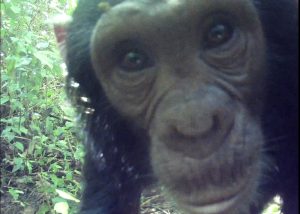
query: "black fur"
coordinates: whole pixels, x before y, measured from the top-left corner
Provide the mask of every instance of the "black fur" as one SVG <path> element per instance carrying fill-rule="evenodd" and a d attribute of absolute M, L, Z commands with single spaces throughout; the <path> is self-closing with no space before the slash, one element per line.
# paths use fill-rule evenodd
<path fill-rule="evenodd" d="M 93 114 L 85 115 L 87 137 L 85 141 L 87 154 L 85 158 L 84 173 L 86 186 L 83 195 L 81 213 L 117 214 L 124 213 L 131 213 L 130 210 L 135 208 L 140 195 L 141 188 L 152 179 L 149 161 L 148 145 L 138 143 L 135 137 L 128 128 L 127 124 L 110 105 L 94 74 L 90 60 L 89 48 L 91 34 L 94 27 L 101 14 L 97 6 L 100 0 L 81 0 L 73 16 L 73 21 L 69 27 L 67 41 L 67 63 L 69 74 L 67 80 L 67 91 L 83 114 L 86 108 L 93 109 Z M 265 179 L 261 181 L 260 192 L 265 200 L 261 202 L 261 206 L 277 193 L 283 197 L 284 201 L 283 213 L 288 214 L 298 214 L 298 20 L 297 9 L 293 0 L 253 0 L 259 12 L 264 29 L 268 50 L 268 70 L 266 90 L 267 96 L 262 120 L 266 143 L 265 152 L 273 161 L 271 168 Z M 78 99 L 82 96 L 89 97 L 89 102 L 83 103 Z M 81 85 L 77 88 L 72 87 L 72 81 L 77 82 Z M 110 4 L 117 4 L 121 0 L 111 0 Z"/>

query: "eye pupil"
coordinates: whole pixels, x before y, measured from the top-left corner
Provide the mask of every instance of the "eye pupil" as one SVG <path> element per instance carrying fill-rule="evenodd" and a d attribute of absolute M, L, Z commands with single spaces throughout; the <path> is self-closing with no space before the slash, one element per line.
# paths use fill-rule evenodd
<path fill-rule="evenodd" d="M 126 64 L 127 63 L 131 65 L 140 65 L 142 62 L 143 61 L 141 55 L 135 52 L 130 52 L 127 54 L 126 55 L 124 60 Z"/>
<path fill-rule="evenodd" d="M 219 40 L 223 39 L 224 36 L 226 32 L 225 32 L 226 30 L 224 25 L 218 25 L 216 26 L 212 29 L 210 33 L 210 37 L 213 39 Z"/>
<path fill-rule="evenodd" d="M 213 25 L 210 29 L 207 35 L 207 39 L 206 40 L 207 44 L 209 47 L 213 47 L 221 45 L 224 43 L 226 43 L 232 37 L 233 31 L 232 27 L 226 24 L 220 23 Z"/>
<path fill-rule="evenodd" d="M 134 50 L 126 52 L 121 58 L 120 63 L 121 68 L 127 72 L 132 72 L 141 70 L 145 68 L 147 64 L 147 57 L 142 53 L 138 51 L 137 51 Z"/>

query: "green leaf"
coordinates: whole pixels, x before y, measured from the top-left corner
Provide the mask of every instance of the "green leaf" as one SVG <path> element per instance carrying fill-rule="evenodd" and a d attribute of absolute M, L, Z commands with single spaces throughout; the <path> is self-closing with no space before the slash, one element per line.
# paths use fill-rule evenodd
<path fill-rule="evenodd" d="M 6 128 L 2 131 L 1 136 L 2 137 L 8 141 L 8 142 L 12 142 L 10 141 L 14 140 L 15 136 L 15 134 L 16 133 L 12 132 L 12 127 L 10 126 L 6 126 Z M 5 119 L 1 119 L 1 122 L 5 121 L 3 120 Z"/>
<path fill-rule="evenodd" d="M 50 209 L 48 205 L 49 204 L 43 204 L 39 207 L 39 211 L 38 209 L 37 214 L 43 214 L 50 213 Z"/>
<path fill-rule="evenodd" d="M 24 192 L 13 188 L 10 188 L 8 191 L 10 194 L 14 199 L 15 200 L 17 201 L 19 197 L 20 194 L 24 194 Z"/>
<path fill-rule="evenodd" d="M 33 153 L 35 146 L 36 142 L 35 141 L 31 141 L 28 146 L 27 153 L 29 154 L 33 154 Z"/>
<path fill-rule="evenodd" d="M 41 49 L 45 49 L 49 47 L 49 42 L 39 42 L 38 44 L 37 42 L 36 48 Z"/>
<path fill-rule="evenodd" d="M 11 5 L 10 9 L 16 14 L 20 13 L 21 10 L 20 7 L 19 7 L 15 5 Z"/>
<path fill-rule="evenodd" d="M 22 152 L 24 152 L 24 145 L 22 143 L 18 142 L 17 141 L 14 145 L 16 148 Z"/>
<path fill-rule="evenodd" d="M 47 133 L 52 133 L 53 131 L 53 123 L 49 118 L 49 116 L 46 120 L 45 128 L 46 128 Z"/>
<path fill-rule="evenodd" d="M 74 201 L 78 203 L 81 201 L 76 198 L 70 193 L 57 189 L 56 190 L 57 194 L 61 197 L 67 200 L 68 200 Z"/>
<path fill-rule="evenodd" d="M 270 205 L 264 210 L 263 214 L 278 214 L 282 213 L 280 211 L 280 206 L 276 204 L 272 204 Z"/>
<path fill-rule="evenodd" d="M 30 65 L 31 61 L 32 63 L 32 58 L 28 57 L 22 57 L 15 66 L 17 68 L 18 68 Z"/>
<path fill-rule="evenodd" d="M 8 57 L 6 58 L 7 66 L 6 68 L 7 72 L 8 75 L 12 75 L 13 70 L 14 71 L 16 63 L 16 57 L 14 56 L 10 56 L 12 57 Z"/>
<path fill-rule="evenodd" d="M 64 214 L 68 214 L 69 212 L 69 206 L 67 202 L 59 202 L 54 205 L 54 209 L 57 213 Z"/>
<path fill-rule="evenodd" d="M 28 134 L 28 129 L 27 129 L 23 126 L 20 127 L 20 132 L 24 134 Z"/>
<path fill-rule="evenodd" d="M 42 65 L 46 65 L 47 66 L 51 69 L 53 68 L 53 64 L 51 63 L 47 54 L 47 52 L 43 51 L 37 51 L 39 52 L 35 52 L 34 55 L 40 62 Z"/>
<path fill-rule="evenodd" d="M 1 97 L 0 101 L 0 105 L 2 105 L 9 101 L 9 96 L 4 96 L 2 97 Z"/>
<path fill-rule="evenodd" d="M 29 174 L 33 173 L 32 172 L 32 164 L 28 161 L 26 161 L 26 166 L 28 170 Z"/>
<path fill-rule="evenodd" d="M 13 172 L 15 172 L 21 169 L 24 169 L 23 160 L 24 159 L 18 158 L 14 158 L 14 162 L 13 160 L 14 164 L 12 171 Z"/>

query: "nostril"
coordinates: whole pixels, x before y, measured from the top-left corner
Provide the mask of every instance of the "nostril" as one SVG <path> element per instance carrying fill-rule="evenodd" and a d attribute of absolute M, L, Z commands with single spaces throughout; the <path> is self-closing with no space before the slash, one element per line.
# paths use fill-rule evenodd
<path fill-rule="evenodd" d="M 195 120 L 186 121 L 182 121 L 178 120 L 174 124 L 174 120 L 172 125 L 168 124 L 168 130 L 161 140 L 166 143 L 168 149 L 171 149 L 181 153 L 185 156 L 200 159 L 206 158 L 207 157 L 216 151 L 219 146 L 223 144 L 225 135 L 225 126 L 223 128 L 220 120 L 219 115 L 212 115 L 204 120 L 204 116 L 200 119 L 192 118 Z"/>
<path fill-rule="evenodd" d="M 189 120 L 179 121 L 176 122 L 178 123 L 174 125 L 174 131 L 180 135 L 184 136 L 185 137 L 197 137 L 204 138 L 210 136 L 211 134 L 215 134 L 218 128 L 218 122 L 217 115 L 202 115 L 204 116 L 191 118 Z"/>

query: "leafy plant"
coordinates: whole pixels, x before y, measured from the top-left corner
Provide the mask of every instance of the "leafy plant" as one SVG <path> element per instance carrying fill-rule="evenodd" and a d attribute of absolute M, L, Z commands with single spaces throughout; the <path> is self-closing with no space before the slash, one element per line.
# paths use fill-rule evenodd
<path fill-rule="evenodd" d="M 73 120 L 75 113 L 68 103 L 64 90 L 64 82 L 63 63 L 59 54 L 52 28 L 48 23 L 49 19 L 57 13 L 70 13 L 75 5 L 75 0 L 65 0 L 50 1 L 42 0 L 6 0 L 1 2 L 1 65 L 1 97 L 0 106 L 1 114 L 0 131 L 1 142 L 0 146 L 1 168 L 1 212 L 6 213 L 21 213 L 29 207 L 38 213 L 54 212 L 57 206 L 54 199 L 58 197 L 57 188 L 79 197 L 80 187 L 79 174 L 83 153 L 83 149 L 77 138 L 78 129 Z M 69 203 L 68 213 L 74 212 L 77 207 L 77 203 Z"/>

